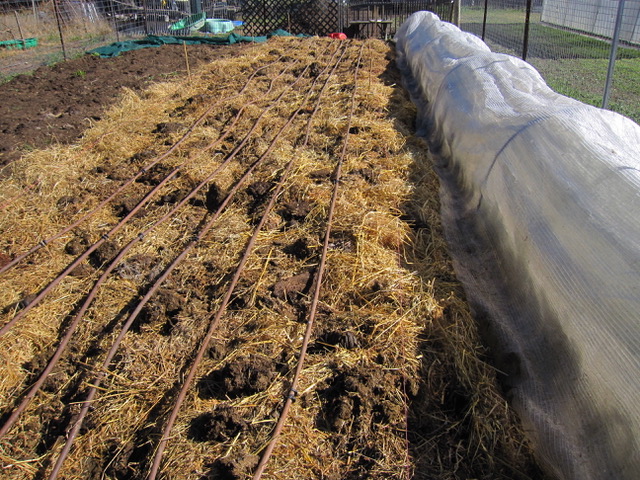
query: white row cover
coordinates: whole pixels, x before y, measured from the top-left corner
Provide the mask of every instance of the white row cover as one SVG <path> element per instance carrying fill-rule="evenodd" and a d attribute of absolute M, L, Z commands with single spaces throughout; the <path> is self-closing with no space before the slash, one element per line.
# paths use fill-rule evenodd
<path fill-rule="evenodd" d="M 496 359 L 513 402 L 528 430 L 537 455 L 552 475 L 565 479 L 640 480 L 640 126 L 624 116 L 580 103 L 551 91 L 534 67 L 512 56 L 492 52 L 481 40 L 427 12 L 414 13 L 397 33 L 398 64 L 418 109 L 418 132 L 429 137 L 437 152 L 442 185 L 443 219 L 456 267 L 487 337 L 496 348 Z"/>

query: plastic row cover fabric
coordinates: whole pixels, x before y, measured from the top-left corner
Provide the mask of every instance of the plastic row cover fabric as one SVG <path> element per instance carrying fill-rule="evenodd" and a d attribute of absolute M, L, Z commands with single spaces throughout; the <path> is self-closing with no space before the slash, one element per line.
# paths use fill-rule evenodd
<path fill-rule="evenodd" d="M 532 66 L 512 56 L 493 53 L 480 39 L 438 19 L 434 14 L 419 11 L 406 21 L 397 34 L 398 64 L 418 109 L 418 128 L 438 149 L 438 168 L 442 181 L 443 219 L 456 267 L 486 335 L 497 348 L 497 360 L 513 403 L 528 429 L 538 457 L 554 476 L 567 479 L 639 479 L 640 473 L 640 126 L 623 116 L 586 105 L 553 92 Z"/>

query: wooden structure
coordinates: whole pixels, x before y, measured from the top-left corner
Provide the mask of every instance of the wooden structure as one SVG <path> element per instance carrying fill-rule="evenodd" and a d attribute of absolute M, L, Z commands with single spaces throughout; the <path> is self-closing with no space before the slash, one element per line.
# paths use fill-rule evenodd
<path fill-rule="evenodd" d="M 246 0 L 242 8 L 241 15 L 244 22 L 244 33 L 248 35 L 264 35 L 277 29 L 283 29 L 295 34 L 327 35 L 334 32 L 344 32 L 350 37 L 387 37 L 395 32 L 408 16 L 417 11 L 424 10 L 433 11 L 446 21 L 452 21 L 454 0 L 416 0 L 412 1 L 390 0 L 302 0 Z"/>
<path fill-rule="evenodd" d="M 351 0 L 348 5 L 348 21 L 344 28 L 348 36 L 361 38 L 366 37 L 380 37 L 385 38 L 395 33 L 403 22 L 414 12 L 424 10 L 431 11 L 439 15 L 442 20 L 451 22 L 453 18 L 454 0 L 409 0 L 405 1 L 399 0 L 388 1 L 382 0 Z"/>
<path fill-rule="evenodd" d="M 344 13 L 345 4 L 334 0 L 314 0 L 300 1 L 278 0 L 246 0 L 242 8 L 242 19 L 244 23 L 244 33 L 248 35 L 265 35 L 277 29 L 282 29 L 295 34 L 301 33 L 315 35 L 325 35 L 336 32 Z"/>

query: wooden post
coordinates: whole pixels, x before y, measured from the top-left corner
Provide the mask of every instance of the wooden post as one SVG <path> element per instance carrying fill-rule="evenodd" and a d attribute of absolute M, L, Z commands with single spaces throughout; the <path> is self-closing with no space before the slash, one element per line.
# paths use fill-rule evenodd
<path fill-rule="evenodd" d="M 67 58 L 66 50 L 62 28 L 62 21 L 60 11 L 59 12 L 58 0 L 53 0 L 54 13 L 55 13 L 58 28 L 61 44 L 64 59 L 66 62 Z"/>
<path fill-rule="evenodd" d="M 191 75 L 189 61 L 188 57 L 187 46 L 186 41 L 183 41 L 184 53 L 187 71 L 188 77 L 189 82 L 191 82 Z"/>
<path fill-rule="evenodd" d="M 23 43 L 23 48 L 27 49 L 26 48 L 26 43 L 24 35 L 22 30 L 17 11 L 14 11 L 15 19 L 17 24 L 20 37 Z"/>
<path fill-rule="evenodd" d="M 369 69 L 369 84 L 368 88 L 370 94 L 371 92 L 371 82 L 373 74 L 372 64 L 373 56 L 372 52 L 371 43 L 367 43 L 368 49 L 368 53 L 370 58 Z"/>
<path fill-rule="evenodd" d="M 454 0 L 453 4 L 453 8 L 452 23 L 457 26 L 460 27 L 460 0 Z"/>

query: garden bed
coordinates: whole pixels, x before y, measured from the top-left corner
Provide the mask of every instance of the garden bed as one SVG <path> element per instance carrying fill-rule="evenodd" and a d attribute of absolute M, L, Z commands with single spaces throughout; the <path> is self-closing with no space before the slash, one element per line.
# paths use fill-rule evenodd
<path fill-rule="evenodd" d="M 112 60 L 84 58 L 6 84 L 17 91 L 25 81 L 44 86 L 48 75 L 65 75 L 71 85 L 91 85 L 72 89 L 64 103 L 45 112 L 52 90 L 24 97 L 13 112 L 22 129 L 3 128 L 15 147 L 5 150 L 0 193 L 0 306 L 2 313 L 0 402 L 4 424 L 13 424 L 0 439 L 1 476 L 18 479 L 47 477 L 57 464 L 61 478 L 146 478 L 162 448 L 160 478 L 251 478 L 288 397 L 295 398 L 263 477 L 276 479 L 541 478 L 516 419 L 498 390 L 498 374 L 490 365 L 451 264 L 440 226 L 437 179 L 431 168 L 428 146 L 413 134 L 414 108 L 401 88 L 392 47 L 378 40 L 338 42 L 327 39 L 277 38 L 264 45 L 218 48 L 198 47 L 201 66 L 186 77 L 178 50 L 168 47 L 131 52 Z M 136 77 L 143 85 L 128 84 L 115 102 L 111 76 L 124 83 Z M 291 386 L 308 332 L 308 348 L 294 392 Z M 176 75 L 170 82 L 148 84 L 150 80 Z M 57 350 L 61 356 L 43 377 Z"/>

